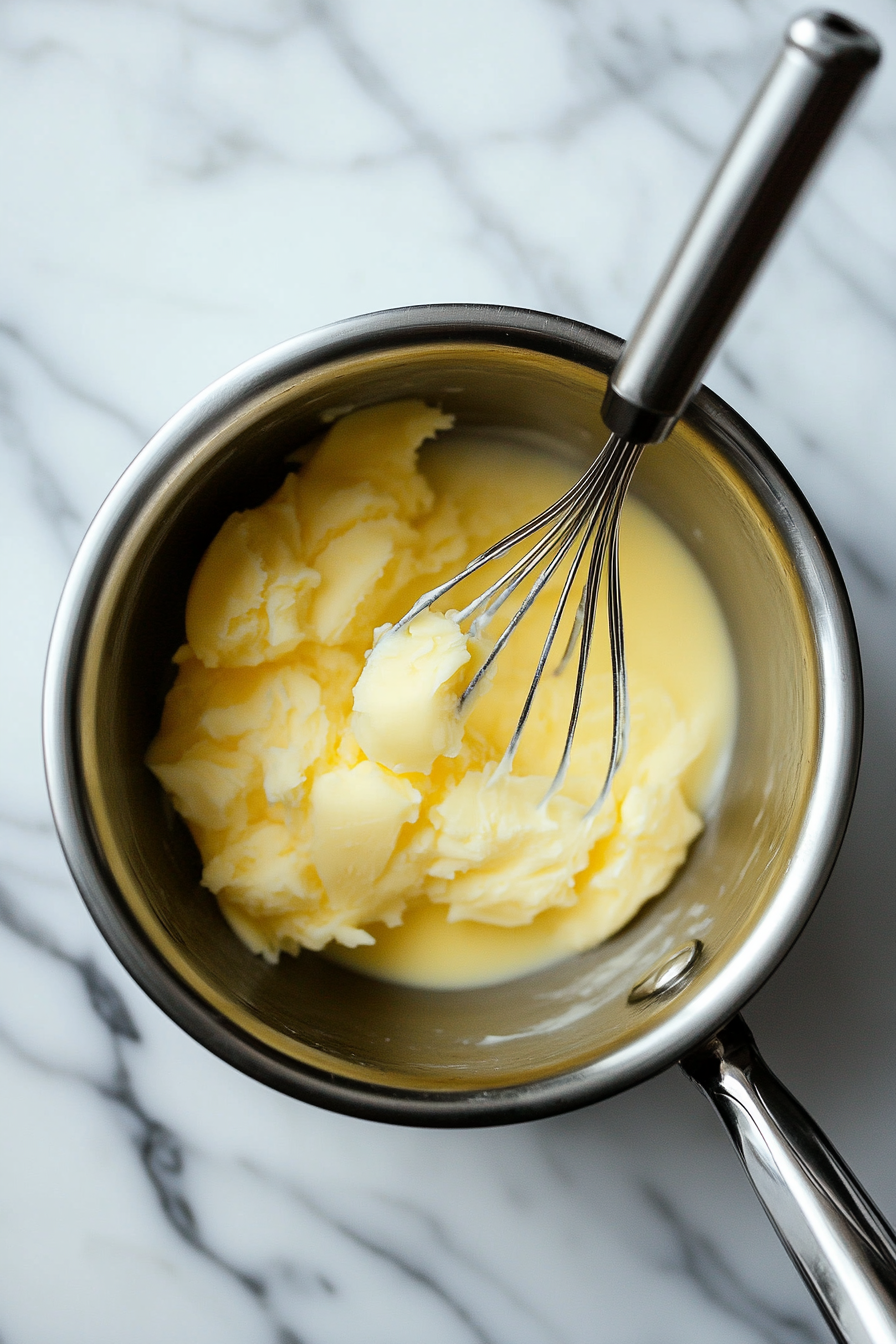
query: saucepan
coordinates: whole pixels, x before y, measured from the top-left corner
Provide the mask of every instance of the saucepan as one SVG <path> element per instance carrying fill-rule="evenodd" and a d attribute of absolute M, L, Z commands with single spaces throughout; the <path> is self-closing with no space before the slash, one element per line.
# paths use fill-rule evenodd
<path fill-rule="evenodd" d="M 497 307 L 452 305 L 401 309 L 359 317 L 279 345 L 244 364 L 196 397 L 155 435 L 111 492 L 84 540 L 63 594 L 49 652 L 45 696 L 45 754 L 52 808 L 72 873 L 101 931 L 141 987 L 194 1038 L 252 1077 L 308 1102 L 358 1116 L 408 1125 L 473 1126 L 528 1120 L 599 1101 L 678 1062 L 718 1107 L 768 1214 L 838 1337 L 856 1344 L 896 1340 L 896 1244 L 882 1217 L 809 1117 L 762 1063 L 738 1011 L 786 955 L 822 891 L 844 833 L 855 785 L 861 735 L 861 672 L 849 603 L 829 545 L 800 492 L 766 445 L 734 411 L 704 388 L 666 443 L 646 449 L 633 488 L 676 532 L 708 575 L 724 611 L 736 653 L 740 700 L 736 738 L 726 785 L 674 884 L 607 944 L 522 978 L 483 989 L 424 991 L 365 978 L 308 951 L 272 966 L 246 952 L 200 883 L 200 864 L 192 839 L 143 762 L 173 676 L 171 655 L 184 639 L 184 606 L 190 579 L 205 548 L 230 512 L 259 504 L 282 482 L 290 455 L 346 409 L 410 396 L 440 404 L 462 427 L 483 427 L 585 465 L 604 442 L 597 409 L 623 343 L 601 330 L 542 313 Z"/>

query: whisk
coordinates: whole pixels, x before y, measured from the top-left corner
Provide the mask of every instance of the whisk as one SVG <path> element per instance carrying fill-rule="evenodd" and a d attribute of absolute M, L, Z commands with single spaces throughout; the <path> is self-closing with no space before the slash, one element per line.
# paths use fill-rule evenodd
<path fill-rule="evenodd" d="M 565 579 L 521 713 L 498 773 L 510 769 L 578 576 L 588 562 L 579 601 L 557 674 L 565 668 L 578 647 L 578 662 L 567 734 L 561 761 L 543 801 L 547 802 L 564 784 L 581 711 L 601 585 L 606 580 L 608 630 L 612 683 L 612 731 L 607 771 L 589 817 L 600 809 L 624 757 L 628 732 L 628 701 L 619 559 L 620 512 L 644 445 L 665 440 L 697 390 L 703 374 L 747 288 L 770 249 L 796 199 L 862 83 L 881 58 L 875 37 L 843 16 L 813 10 L 790 23 L 781 52 L 750 107 L 611 376 L 600 414 L 610 434 L 605 446 L 575 485 L 543 512 L 483 552 L 455 576 L 423 595 L 396 625 L 398 631 L 467 578 L 535 536 L 539 537 L 504 573 L 456 615 L 461 627 L 471 621 L 470 634 L 482 634 L 499 610 L 532 578 L 509 621 L 459 699 L 462 712 L 542 590 L 568 559 Z"/>

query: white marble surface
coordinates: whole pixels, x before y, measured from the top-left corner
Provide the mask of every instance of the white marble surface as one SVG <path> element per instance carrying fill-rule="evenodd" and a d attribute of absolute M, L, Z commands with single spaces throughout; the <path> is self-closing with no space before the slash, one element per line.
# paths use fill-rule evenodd
<path fill-rule="evenodd" d="M 514 1129 L 450 1133 L 399 1130 L 329 1115 L 267 1091 L 218 1062 L 161 1015 L 119 968 L 84 912 L 58 851 L 43 790 L 38 715 L 43 656 L 57 596 L 81 534 L 105 493 L 150 432 L 198 388 L 251 353 L 315 325 L 373 308 L 445 299 L 505 302 L 564 312 L 625 335 L 711 164 L 776 44 L 790 0 L 10 0 L 0 10 L 0 483 L 0 623 L 0 1339 L 3 1344 L 353 1344 L 685 1344 L 811 1344 L 826 1332 L 762 1215 L 713 1114 L 676 1072 L 585 1112 Z M 893 53 L 707 380 L 757 426 L 795 474 L 829 531 L 844 567 L 859 621 L 869 690 L 866 753 L 856 812 L 833 882 L 799 946 L 747 1013 L 770 1060 L 820 1120 L 892 1219 L 896 1214 L 896 971 L 894 967 L 896 662 L 896 10 L 888 0 L 854 0 L 850 12 L 874 27 Z"/>

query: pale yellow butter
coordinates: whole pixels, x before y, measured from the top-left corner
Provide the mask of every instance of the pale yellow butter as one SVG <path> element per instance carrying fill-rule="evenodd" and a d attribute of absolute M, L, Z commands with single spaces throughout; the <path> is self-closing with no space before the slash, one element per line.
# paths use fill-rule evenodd
<path fill-rule="evenodd" d="M 416 617 L 408 626 L 397 632 L 387 627 L 380 632 L 354 690 L 354 710 L 351 725 L 359 745 L 369 758 L 399 773 L 429 773 L 438 757 L 457 757 L 462 745 L 463 725 L 458 706 L 460 686 L 457 675 L 471 658 L 466 639 L 455 622 L 445 615 L 429 610 Z"/>
<path fill-rule="evenodd" d="M 312 458 L 264 506 L 230 517 L 205 554 L 190 589 L 177 678 L 147 760 L 192 831 L 203 858 L 203 878 L 235 930 L 251 948 L 274 960 L 282 950 L 337 948 L 357 968 L 420 984 L 497 979 L 608 937 L 669 882 L 702 824 L 697 809 L 718 774 L 733 723 L 733 660 L 720 614 L 705 580 L 681 544 L 637 501 L 627 506 L 621 531 L 631 694 L 629 754 L 598 817 L 585 821 L 606 769 L 610 729 L 610 681 L 606 655 L 597 642 L 575 751 L 564 789 L 545 806 L 543 800 L 562 751 L 574 665 L 560 677 L 546 676 L 511 775 L 494 775 L 512 733 L 557 593 L 553 582 L 497 661 L 493 680 L 461 717 L 457 699 L 484 658 L 484 646 L 466 637 L 448 613 L 426 612 L 400 631 L 390 630 L 418 596 L 564 491 L 576 470 L 530 449 L 453 434 L 419 452 L 451 419 L 420 402 L 404 401 L 354 412 L 332 426 Z M 457 938 L 450 930 L 483 930 L 481 948 Z M 439 939 L 458 956 L 440 963 Z"/>

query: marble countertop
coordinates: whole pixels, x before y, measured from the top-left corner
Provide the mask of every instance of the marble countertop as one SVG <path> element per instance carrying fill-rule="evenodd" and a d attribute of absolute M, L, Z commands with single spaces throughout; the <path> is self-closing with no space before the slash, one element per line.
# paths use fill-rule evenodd
<path fill-rule="evenodd" d="M 9 0 L 0 10 L 0 170 L 6 203 L 0 219 L 0 620 L 6 652 L 0 663 L 0 1331 L 3 1344 L 629 1344 L 810 1344 L 828 1336 L 762 1213 L 714 1115 L 677 1070 L 589 1110 L 517 1128 L 451 1133 L 403 1130 L 327 1114 L 264 1089 L 211 1056 L 164 1017 L 119 968 L 81 905 L 58 849 L 45 796 L 39 738 L 40 680 L 53 609 L 77 544 L 99 502 L 150 433 L 196 390 L 250 354 L 313 326 L 376 307 L 471 299 L 555 310 L 625 334 L 791 14 L 791 0 L 187 0 Z M 869 698 L 865 755 L 854 817 L 830 887 L 799 945 L 746 1013 L 771 1063 L 815 1115 L 891 1219 L 896 1217 L 896 1034 L 894 765 L 896 761 L 896 9 L 886 0 L 853 0 L 849 8 L 893 53 L 733 330 L 707 381 L 755 425 L 791 469 L 824 523 L 843 566 L 860 629 Z"/>

